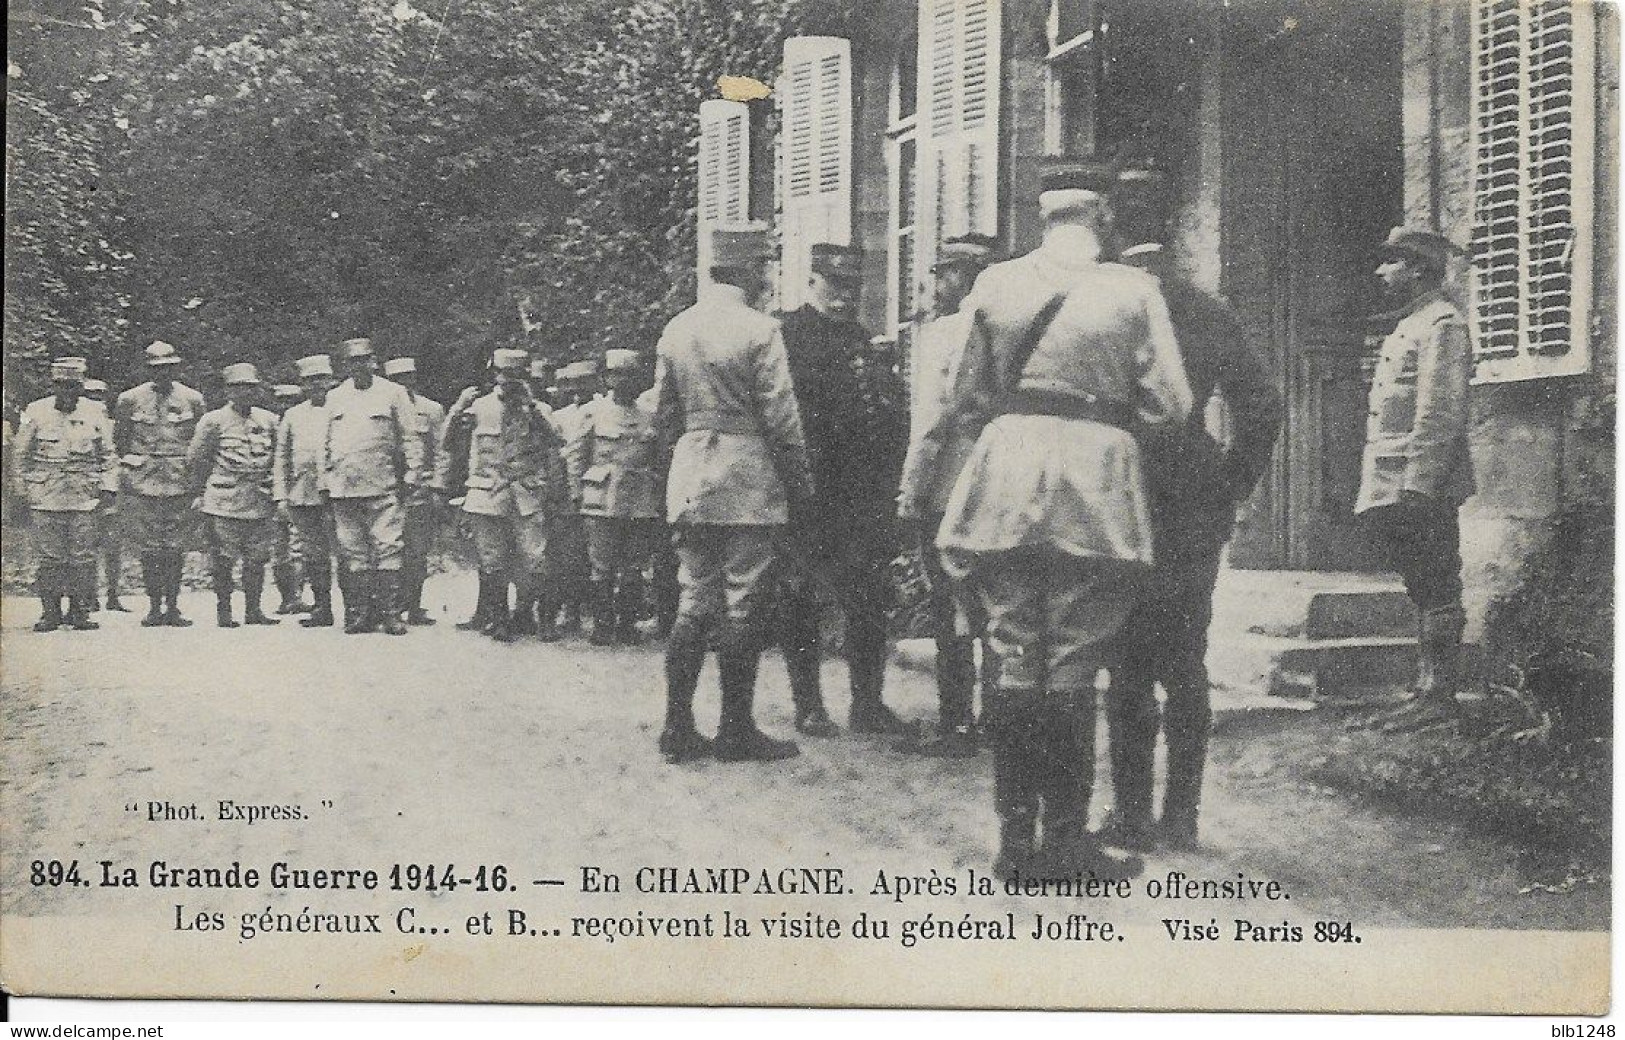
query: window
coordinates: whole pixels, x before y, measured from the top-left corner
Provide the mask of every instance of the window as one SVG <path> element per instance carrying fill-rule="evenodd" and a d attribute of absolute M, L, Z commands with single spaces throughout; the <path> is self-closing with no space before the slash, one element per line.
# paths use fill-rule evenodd
<path fill-rule="evenodd" d="M 1045 151 L 1051 155 L 1091 154 L 1095 149 L 1094 130 L 1095 91 L 1100 75 L 1101 27 L 1098 23 L 1099 11 L 1093 0 L 1051 0 L 1047 28 L 1049 50 L 1046 59 L 1046 94 Z"/>
<path fill-rule="evenodd" d="M 842 37 L 809 36 L 788 38 L 784 45 L 784 68 L 778 92 L 782 106 L 780 171 L 782 259 L 779 300 L 786 311 L 798 308 L 805 298 L 812 245 L 822 242 L 846 244 L 851 241 L 853 127 L 850 42 Z"/>
<path fill-rule="evenodd" d="M 1591 366 L 1588 333 L 1591 288 L 1593 45 L 1591 5 L 1560 0 L 1475 0 L 1473 15 L 1473 205 L 1472 280 L 1475 382 L 1500 382 L 1583 373 Z"/>
<path fill-rule="evenodd" d="M 745 222 L 749 215 L 749 132 L 750 118 L 747 104 L 722 100 L 707 100 L 700 105 L 700 132 L 697 222 L 697 262 L 699 283 L 703 285 L 709 282 L 709 230 L 717 225 Z"/>
<path fill-rule="evenodd" d="M 917 40 L 911 34 L 899 45 L 893 64 L 887 133 L 887 154 L 889 179 L 890 219 L 888 246 L 888 334 L 899 340 L 901 352 L 906 356 L 907 341 L 916 317 L 915 229 L 917 212 Z"/>

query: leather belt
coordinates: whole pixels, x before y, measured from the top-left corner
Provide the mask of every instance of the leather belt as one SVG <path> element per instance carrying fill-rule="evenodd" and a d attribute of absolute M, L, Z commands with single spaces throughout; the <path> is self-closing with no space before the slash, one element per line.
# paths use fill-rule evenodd
<path fill-rule="evenodd" d="M 1135 409 L 1123 402 L 1057 392 L 1029 390 L 1017 390 L 1006 397 L 1003 414 L 1047 416 L 1067 419 L 1092 421 L 1116 427 L 1133 433 L 1137 424 Z"/>

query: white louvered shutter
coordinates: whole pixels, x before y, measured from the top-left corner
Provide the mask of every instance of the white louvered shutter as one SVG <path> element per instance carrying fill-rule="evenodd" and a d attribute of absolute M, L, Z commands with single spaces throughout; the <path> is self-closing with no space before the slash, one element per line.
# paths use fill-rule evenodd
<path fill-rule="evenodd" d="M 915 255 L 916 294 L 929 300 L 929 272 L 942 239 L 971 232 L 997 235 L 1001 26 L 999 0 L 921 0 L 919 7 L 919 49 L 918 216 Z"/>
<path fill-rule="evenodd" d="M 782 109 L 779 149 L 779 176 L 782 250 L 779 295 L 782 308 L 791 311 L 804 303 L 812 245 L 822 242 L 851 244 L 853 132 L 851 44 L 844 37 L 806 36 L 786 39 L 784 46 L 784 64 L 779 93 Z"/>
<path fill-rule="evenodd" d="M 750 116 L 747 104 L 723 100 L 707 100 L 700 105 L 700 132 L 697 222 L 697 262 L 700 285 L 709 283 L 710 253 L 710 230 L 718 225 L 744 223 L 749 217 L 750 154 L 749 139 Z"/>
<path fill-rule="evenodd" d="M 1502 382 L 1582 373 L 1590 368 L 1589 329 L 1593 193 L 1594 41 L 1590 3 L 1562 0 L 1475 0 L 1473 15 L 1474 223 L 1472 324 L 1477 382 Z"/>

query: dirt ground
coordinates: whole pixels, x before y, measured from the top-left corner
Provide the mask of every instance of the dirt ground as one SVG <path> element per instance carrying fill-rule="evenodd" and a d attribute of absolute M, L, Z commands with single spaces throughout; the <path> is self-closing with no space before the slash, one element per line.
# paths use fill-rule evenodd
<path fill-rule="evenodd" d="M 184 596 L 191 630 L 141 630 L 137 614 L 102 614 L 99 633 L 32 633 L 37 607 L 19 596 L 4 599 L 1 813 L 6 825 L 3 886 L 6 912 L 30 916 L 110 913 L 126 908 L 121 890 L 32 887 L 26 875 L 34 858 L 200 865 L 297 860 L 312 864 L 505 863 L 526 876 L 577 879 L 584 865 L 839 864 L 866 884 L 876 871 L 985 870 L 993 844 L 989 758 L 940 761 L 902 756 L 875 738 L 801 739 L 802 757 L 777 765 L 703 763 L 666 767 L 654 752 L 663 699 L 658 646 L 608 650 L 577 641 L 504 645 L 452 629 L 474 597 L 467 575 L 435 578 L 428 596 L 440 624 L 397 638 L 301 630 L 286 618 L 279 628 L 215 629 L 207 594 Z M 1201 853 L 1149 857 L 1147 875 L 1276 878 L 1293 894 L 1289 917 L 1336 916 L 1369 927 L 1607 928 L 1608 896 L 1605 883 L 1561 894 L 1519 891 L 1518 849 L 1434 820 L 1412 818 L 1295 780 L 1279 763 L 1301 723 L 1287 713 L 1225 718 L 1215 737 Z M 208 817 L 220 801 L 300 805 L 310 819 L 243 824 L 148 822 L 147 802 L 196 803 Z M 773 656 L 763 661 L 757 716 L 769 732 L 790 733 L 790 705 L 782 663 Z M 905 717 L 927 717 L 935 708 L 928 676 L 893 668 L 887 697 Z M 831 660 L 824 671 L 832 714 L 845 716 L 844 666 Z M 714 669 L 708 664 L 696 710 L 705 729 L 717 712 Z M 1152 922 L 1167 909 L 1139 905 L 1124 913 Z"/>

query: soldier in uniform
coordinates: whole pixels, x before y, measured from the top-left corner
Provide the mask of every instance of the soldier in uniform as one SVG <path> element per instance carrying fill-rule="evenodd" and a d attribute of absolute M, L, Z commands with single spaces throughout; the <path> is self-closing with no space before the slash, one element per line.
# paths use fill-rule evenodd
<path fill-rule="evenodd" d="M 643 572 L 660 531 L 656 472 L 660 463 L 652 417 L 636 404 L 642 368 L 638 352 L 612 348 L 605 355 L 605 375 L 610 395 L 589 401 L 583 408 L 566 451 L 574 487 L 580 488 L 580 513 L 585 519 L 591 564 L 594 610 L 593 643 L 601 645 L 634 642 L 644 597 Z"/>
<path fill-rule="evenodd" d="M 1464 316 L 1442 290 L 1448 262 L 1457 247 L 1434 230 L 1394 228 L 1384 244 L 1384 258 L 1377 270 L 1388 302 L 1403 315 L 1382 344 L 1372 385 L 1360 486 L 1355 507 L 1386 550 L 1417 610 L 1419 637 L 1418 673 L 1413 698 L 1389 726 L 1422 724 L 1454 713 L 1460 680 L 1460 651 L 1465 618 L 1462 601 L 1459 507 L 1476 490 L 1468 442 L 1468 387 L 1473 364 Z"/>
<path fill-rule="evenodd" d="M 411 625 L 432 625 L 435 621 L 422 607 L 423 586 L 428 575 L 428 561 L 436 539 L 436 501 L 429 487 L 438 465 L 437 455 L 446 419 L 446 408 L 420 392 L 415 358 L 398 356 L 384 363 L 384 376 L 404 387 L 418 414 L 415 430 L 422 447 L 422 464 L 418 478 L 405 503 L 404 554 L 401 577 L 406 606 L 406 622 Z"/>
<path fill-rule="evenodd" d="M 1246 342 L 1241 322 L 1227 303 L 1173 272 L 1161 245 L 1148 237 L 1161 231 L 1161 220 L 1151 219 L 1132 227 L 1127 215 L 1135 207 L 1117 207 L 1120 240 L 1132 243 L 1120 252 L 1118 262 L 1147 271 L 1159 280 L 1194 398 L 1190 419 L 1150 433 L 1141 439 L 1142 464 L 1150 502 L 1156 564 L 1143 598 L 1124 625 L 1118 660 L 1111 671 L 1108 713 L 1114 804 L 1101 838 L 1120 847 L 1146 851 L 1160 841 L 1175 848 L 1194 848 L 1211 716 L 1206 655 L 1213 596 L 1223 548 L 1230 536 L 1238 508 L 1251 493 L 1267 468 L 1282 416 L 1280 395 L 1266 359 Z M 1159 835 L 1152 825 L 1153 760 L 1159 727 L 1165 735 L 1167 773 Z M 1222 394 L 1229 414 L 1229 444 L 1222 448 L 1204 428 L 1206 405 L 1216 390 Z M 1147 168 L 1122 171 L 1118 187 L 1134 197 L 1156 174 Z M 1167 699 L 1160 718 L 1154 690 L 1160 681 Z"/>
<path fill-rule="evenodd" d="M 246 624 L 273 625 L 280 623 L 261 611 L 265 571 L 277 538 L 271 480 L 278 418 L 270 411 L 252 404 L 261 392 L 261 382 L 252 363 L 226 365 L 223 376 L 229 404 L 206 413 L 198 425 L 188 452 L 187 467 L 198 498 L 197 507 L 206 519 L 219 628 L 236 628 L 232 605 L 234 567 L 241 560 Z"/>
<path fill-rule="evenodd" d="M 838 732 L 826 712 L 821 691 L 818 586 L 831 593 L 845 616 L 845 651 L 851 689 L 850 727 L 854 732 L 902 734 L 909 729 L 881 700 L 887 656 L 887 612 L 892 591 L 887 569 L 898 548 L 895 499 L 908 438 L 905 392 L 889 355 L 869 349 L 871 338 L 853 317 L 861 284 L 862 253 L 854 247 L 824 243 L 812 246 L 808 304 L 783 317 L 783 333 L 815 483 L 823 494 L 791 522 L 797 558 L 779 592 L 777 621 L 795 704 L 797 729 L 810 735 L 825 736 Z"/>
<path fill-rule="evenodd" d="M 1144 867 L 1138 859 L 1119 860 L 1107 855 L 1087 829 L 1095 761 L 1096 673 L 1108 664 L 1108 649 L 1137 600 L 1154 556 L 1135 426 L 1185 421 L 1192 398 L 1163 299 L 1151 275 L 1100 261 L 1110 214 L 1105 194 L 1116 178 L 1109 166 L 1082 160 L 1057 160 L 1043 171 L 1040 205 L 1047 227 L 1034 253 L 987 268 L 965 302 L 973 323 L 953 400 L 937 423 L 981 432 L 949 498 L 937 540 L 947 573 L 981 600 L 1000 669 L 998 689 L 984 697 L 986 730 L 994 755 L 995 805 L 1000 827 L 995 873 L 1131 877 Z M 1042 846 L 1035 842 L 1041 812 Z"/>
<path fill-rule="evenodd" d="M 550 537 L 557 522 L 573 512 L 560 439 L 541 406 L 531 396 L 527 380 L 528 355 L 520 350 L 498 349 L 493 356 L 497 377 L 496 390 L 477 399 L 467 410 L 471 433 L 463 511 L 469 515 L 478 556 L 483 615 L 489 619 L 483 631 L 504 643 L 514 640 L 507 595 L 510 583 L 518 587 L 521 602 L 541 603 L 556 612 L 557 598 L 534 587 L 548 578 Z M 450 456 L 443 453 L 434 488 L 442 494 L 450 493 Z"/>
<path fill-rule="evenodd" d="M 573 514 L 557 523 L 554 534 L 553 565 L 555 569 L 556 589 L 561 598 L 562 616 L 560 627 L 567 632 L 580 631 L 584 603 L 590 588 L 591 563 L 586 528 L 581 518 Z M 575 437 L 585 405 L 594 399 L 599 383 L 597 362 L 590 359 L 567 364 L 557 371 L 561 403 L 552 411 L 551 420 L 566 445 Z M 572 484 L 571 496 L 579 504 L 582 490 Z"/>
<path fill-rule="evenodd" d="M 554 401 L 556 368 L 551 361 L 543 357 L 533 357 L 529 363 L 528 374 L 533 399 L 546 410 L 551 417 Z"/>
<path fill-rule="evenodd" d="M 312 606 L 301 599 L 305 576 L 301 565 L 304 555 L 297 530 L 288 511 L 278 508 L 275 519 L 277 536 L 271 559 L 272 578 L 279 595 L 279 602 L 274 612 L 278 615 L 306 614 L 311 612 Z M 272 389 L 273 409 L 280 421 L 285 414 L 304 399 L 304 390 L 299 384 L 276 384 Z"/>
<path fill-rule="evenodd" d="M 172 346 L 159 340 L 145 349 L 151 380 L 120 394 L 114 409 L 114 435 L 123 468 L 122 515 L 139 550 L 150 609 L 140 623 L 144 626 L 187 627 L 192 623 L 178 611 L 177 600 L 183 573 L 184 547 L 190 499 L 184 461 L 197 424 L 207 409 L 202 394 L 174 380 L 174 373 L 181 360 Z"/>
<path fill-rule="evenodd" d="M 30 403 L 22 413 L 13 448 L 13 462 L 20 495 L 31 509 L 37 558 L 36 585 L 43 613 L 33 630 L 47 633 L 65 625 L 76 630 L 94 630 L 100 626 L 89 619 L 89 602 L 96 589 L 96 512 L 112 503 L 117 487 L 115 455 L 102 410 L 81 396 L 87 365 L 83 358 L 57 358 L 50 366 L 53 395 Z M 64 595 L 70 603 L 65 615 L 61 605 Z"/>
<path fill-rule="evenodd" d="M 681 600 L 666 650 L 667 716 L 657 745 L 666 762 L 675 763 L 713 754 L 723 760 L 777 760 L 800 753 L 795 743 L 769 738 L 757 728 L 753 714 L 755 679 L 764 639 L 761 613 L 764 586 L 775 557 L 774 535 L 812 494 L 811 475 L 779 323 L 750 307 L 768 286 L 763 269 L 773 253 L 766 228 L 756 225 L 713 229 L 711 281 L 694 305 L 669 321 L 657 346 L 656 432 L 664 451 L 670 451 L 665 504 L 680 559 Z M 713 638 L 718 658 L 722 697 L 721 718 L 714 743 L 696 731 L 692 703 L 703 661 Z"/>
<path fill-rule="evenodd" d="M 354 634 L 381 629 L 392 636 L 406 633 L 401 614 L 400 570 L 404 551 L 403 499 L 412 492 L 421 474 L 421 441 L 417 434 L 419 411 L 401 386 L 376 376 L 377 362 L 369 339 L 346 340 L 343 349 L 349 378 L 329 392 L 322 460 L 322 485 L 332 507 L 339 551 L 347 572 L 345 633 Z"/>
<path fill-rule="evenodd" d="M 96 511 L 97 538 L 106 593 L 106 610 L 118 612 L 129 612 L 119 598 L 122 573 L 122 534 L 118 522 L 116 497 L 115 501 Z M 98 379 L 86 379 L 84 386 L 84 397 L 102 409 L 109 443 L 112 443 L 113 420 L 106 398 L 108 387 L 105 381 Z M 101 606 L 93 591 L 89 607 L 92 612 L 100 610 Z"/>
<path fill-rule="evenodd" d="M 273 478 L 273 494 L 279 512 L 293 525 L 305 574 L 316 601 L 310 614 L 298 622 L 303 627 L 331 627 L 335 622 L 332 606 L 333 563 L 335 539 L 331 509 L 322 491 L 321 455 L 326 436 L 328 393 L 334 382 L 331 361 L 325 353 L 298 358 L 296 364 L 305 400 L 288 409 L 279 422 Z"/>
<path fill-rule="evenodd" d="M 970 315 L 960 309 L 975 280 L 991 259 L 994 242 L 990 237 L 972 234 L 949 239 L 939 249 L 934 271 L 936 285 L 935 318 L 921 327 L 915 347 L 911 401 L 911 441 L 905 461 L 899 496 L 899 517 L 918 525 L 921 561 L 929 583 L 928 606 L 936 649 L 936 672 L 939 700 L 939 724 L 935 733 L 912 735 L 897 746 L 904 751 L 942 757 L 969 757 L 977 752 L 973 713 L 976 678 L 974 637 L 960 632 L 961 613 L 935 543 L 948 497 L 975 440 L 959 428 L 937 428 L 936 421 L 951 397 L 970 330 Z M 991 652 L 984 646 L 984 665 L 992 666 Z M 947 436 L 942 444 L 929 439 L 934 432 Z"/>

